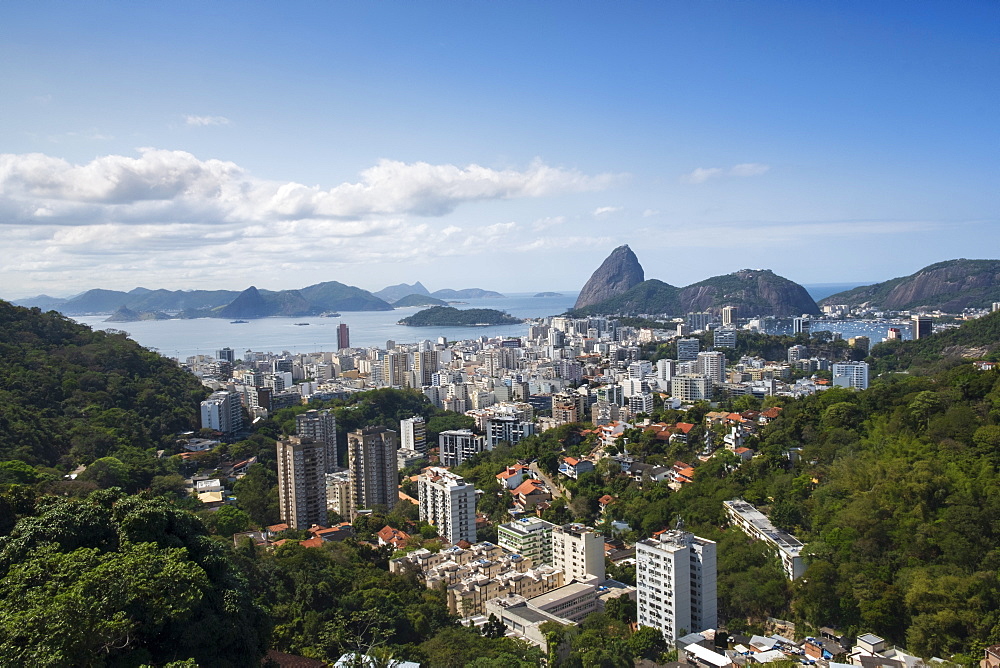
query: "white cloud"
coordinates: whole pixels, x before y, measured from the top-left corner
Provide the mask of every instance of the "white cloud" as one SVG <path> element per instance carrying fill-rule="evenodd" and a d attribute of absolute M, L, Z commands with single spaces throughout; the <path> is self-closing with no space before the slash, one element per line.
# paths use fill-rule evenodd
<path fill-rule="evenodd" d="M 231 120 L 223 116 L 212 116 L 190 115 L 185 115 L 184 118 L 186 125 L 201 127 L 208 126 L 220 126 L 230 124 Z"/>
<path fill-rule="evenodd" d="M 647 209 L 642 212 L 642 217 L 646 218 L 658 215 L 661 213 L 659 210 L 651 209 Z"/>
<path fill-rule="evenodd" d="M 693 184 L 700 184 L 710 180 L 725 177 L 748 177 L 762 175 L 771 169 L 768 165 L 760 163 L 741 163 L 727 169 L 715 167 L 709 168 L 704 168 L 700 167 L 681 177 L 681 181 Z"/>
<path fill-rule="evenodd" d="M 365 267 L 408 261 L 430 262 L 441 256 L 490 254 L 500 245 L 512 247 L 529 233 L 566 222 L 562 217 L 544 218 L 524 227 L 513 221 L 472 225 L 443 218 L 465 203 L 528 199 L 602 189 L 618 178 L 607 174 L 592 176 L 534 161 L 523 169 L 497 170 L 478 165 L 459 166 L 381 160 L 353 181 L 324 187 L 258 179 L 233 162 L 202 159 L 187 152 L 145 148 L 134 156 L 106 155 L 81 165 L 44 154 L 0 154 L 0 252 L 6 260 L 0 270 L 0 284 L 25 286 L 23 292 L 66 291 L 67 287 L 124 287 L 146 281 L 173 287 L 209 287 L 213 281 L 230 282 L 234 268 L 257 265 L 278 268 L 285 262 L 324 273 L 332 264 Z"/>
<path fill-rule="evenodd" d="M 596 217 L 600 217 L 623 210 L 623 207 L 604 206 L 606 207 L 599 207 L 593 211 L 592 215 Z"/>

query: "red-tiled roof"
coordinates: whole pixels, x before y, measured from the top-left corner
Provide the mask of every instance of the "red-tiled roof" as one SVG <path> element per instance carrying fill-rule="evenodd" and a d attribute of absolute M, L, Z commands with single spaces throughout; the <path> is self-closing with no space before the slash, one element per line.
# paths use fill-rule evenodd
<path fill-rule="evenodd" d="M 608 505 L 614 502 L 616 500 L 610 495 L 607 494 L 599 498 L 599 504 L 604 505 Z"/>
<path fill-rule="evenodd" d="M 576 466 L 579 462 L 580 460 L 576 458 L 572 457 L 565 457 L 564 459 L 565 463 L 569 465 L 570 466 Z"/>
<path fill-rule="evenodd" d="M 684 434 L 688 434 L 695 425 L 690 423 L 677 422 L 676 428 Z"/>
<path fill-rule="evenodd" d="M 300 542 L 300 546 L 307 548 L 313 548 L 322 546 L 324 543 L 323 539 L 318 537 L 314 537 Z"/>
<path fill-rule="evenodd" d="M 515 495 L 529 495 L 538 491 L 542 487 L 543 483 L 537 480 L 527 480 L 511 492 Z"/>
<path fill-rule="evenodd" d="M 288 524 L 282 523 L 278 523 L 280 524 L 271 525 L 267 527 L 267 531 L 274 533 L 278 533 L 282 531 L 286 530 L 290 528 Z"/>

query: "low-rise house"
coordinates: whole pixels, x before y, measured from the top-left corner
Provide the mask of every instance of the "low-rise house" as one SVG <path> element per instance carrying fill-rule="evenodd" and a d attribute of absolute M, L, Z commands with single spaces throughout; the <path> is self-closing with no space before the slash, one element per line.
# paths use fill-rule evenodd
<path fill-rule="evenodd" d="M 521 464 L 517 464 L 507 467 L 503 472 L 497 474 L 496 477 L 499 484 L 504 488 L 508 490 L 513 490 L 520 486 L 528 474 L 528 467 Z"/>
<path fill-rule="evenodd" d="M 387 525 L 377 533 L 378 545 L 390 545 L 396 549 L 402 549 L 406 544 L 410 537 L 407 533 Z"/>
<path fill-rule="evenodd" d="M 593 461 L 586 459 L 580 459 L 573 457 L 564 457 L 559 468 L 559 473 L 564 475 L 573 479 L 577 479 L 581 474 L 594 471 L 595 467 Z"/>
<path fill-rule="evenodd" d="M 525 512 L 529 511 L 542 502 L 551 501 L 552 495 L 541 481 L 531 479 L 525 481 L 517 488 L 512 493 L 514 497 L 515 504 L 521 512 Z"/>

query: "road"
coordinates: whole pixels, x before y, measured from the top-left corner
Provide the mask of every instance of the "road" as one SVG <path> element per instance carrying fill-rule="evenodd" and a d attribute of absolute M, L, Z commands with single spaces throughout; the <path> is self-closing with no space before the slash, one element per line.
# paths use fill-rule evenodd
<path fill-rule="evenodd" d="M 559 486 L 548 476 L 539 469 L 536 462 L 532 462 L 529 466 L 529 470 L 545 483 L 552 493 L 553 495 L 553 499 L 563 496 L 568 500 L 572 498 L 570 493 L 564 490 Z"/>

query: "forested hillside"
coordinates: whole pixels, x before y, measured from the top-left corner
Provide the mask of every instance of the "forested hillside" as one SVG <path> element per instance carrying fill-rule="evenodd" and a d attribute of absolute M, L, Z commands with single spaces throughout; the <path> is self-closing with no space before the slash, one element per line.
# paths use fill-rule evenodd
<path fill-rule="evenodd" d="M 209 393 L 195 377 L 179 368 L 175 363 L 136 344 L 121 333 L 93 331 L 57 313 L 24 308 L 0 301 L 0 461 L 15 459 L 31 464 L 50 466 L 86 463 L 108 455 L 137 456 L 137 452 L 161 447 L 167 437 L 179 431 L 198 428 L 199 402 Z"/>

